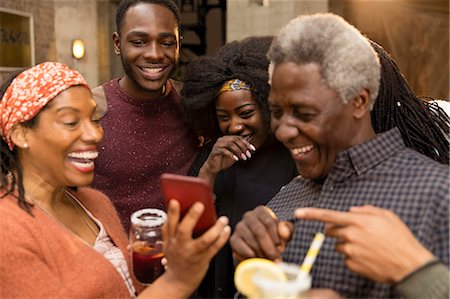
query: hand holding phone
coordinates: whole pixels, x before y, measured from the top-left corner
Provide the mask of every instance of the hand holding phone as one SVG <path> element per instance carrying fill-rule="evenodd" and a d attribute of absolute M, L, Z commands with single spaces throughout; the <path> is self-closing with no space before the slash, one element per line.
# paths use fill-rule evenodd
<path fill-rule="evenodd" d="M 217 215 L 211 188 L 205 180 L 201 178 L 165 173 L 161 175 L 161 188 L 167 205 L 170 200 L 175 199 L 180 203 L 181 217 L 183 217 L 192 205 L 197 201 L 203 203 L 205 209 L 194 230 L 194 237 L 202 234 L 214 224 L 217 218 Z"/>

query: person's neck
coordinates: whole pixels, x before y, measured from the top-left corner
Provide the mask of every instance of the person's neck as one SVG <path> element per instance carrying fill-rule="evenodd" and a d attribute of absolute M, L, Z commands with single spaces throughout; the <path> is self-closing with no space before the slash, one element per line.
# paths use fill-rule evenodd
<path fill-rule="evenodd" d="M 361 144 L 366 142 L 376 137 L 376 134 L 372 126 L 370 118 L 371 117 L 364 119 L 358 124 L 356 124 L 357 130 L 352 134 L 348 134 L 353 136 L 350 143 L 350 146 L 347 146 L 347 148 Z"/>
<path fill-rule="evenodd" d="M 144 89 L 140 86 L 134 81 L 128 77 L 126 76 L 125 76 L 120 79 L 119 80 L 119 84 L 120 88 L 126 92 L 127 94 L 136 99 L 145 101 L 150 100 L 158 99 L 159 98 L 164 94 L 165 88 L 165 83 L 161 89 L 154 91 L 149 91 Z"/>
<path fill-rule="evenodd" d="M 39 205 L 44 206 L 51 208 L 62 202 L 64 195 L 66 187 L 62 186 L 55 187 L 38 174 L 32 171 L 27 171 L 29 172 L 24 172 L 23 183 L 26 197 L 34 202 L 38 202 Z"/>
<path fill-rule="evenodd" d="M 357 142 L 353 145 L 356 145 L 364 143 L 375 138 L 376 136 L 376 134 L 372 127 L 370 127 L 367 131 L 362 134 L 358 136 L 357 137 Z"/>

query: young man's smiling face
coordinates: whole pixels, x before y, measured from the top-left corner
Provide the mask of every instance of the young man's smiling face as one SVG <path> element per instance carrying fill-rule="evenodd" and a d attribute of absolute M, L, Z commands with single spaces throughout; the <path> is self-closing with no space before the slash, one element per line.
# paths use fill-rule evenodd
<path fill-rule="evenodd" d="M 129 8 L 124 16 L 120 36 L 116 31 L 113 36 L 114 44 L 116 53 L 120 54 L 123 67 L 125 72 L 125 76 L 120 82 L 122 88 L 131 95 L 138 98 L 154 98 L 160 96 L 163 87 L 178 63 L 180 39 L 177 21 L 172 11 L 162 5 L 145 3 L 139 3 Z"/>

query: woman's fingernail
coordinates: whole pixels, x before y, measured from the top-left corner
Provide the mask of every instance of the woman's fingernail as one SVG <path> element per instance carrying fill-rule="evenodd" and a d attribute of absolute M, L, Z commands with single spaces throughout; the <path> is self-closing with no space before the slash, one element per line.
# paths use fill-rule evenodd
<path fill-rule="evenodd" d="M 250 158 L 251 158 L 251 154 L 249 150 L 247 150 L 246 153 L 247 157 Z"/>
<path fill-rule="evenodd" d="M 256 151 L 256 147 L 254 145 L 250 144 L 250 148 L 254 151 Z"/>
<path fill-rule="evenodd" d="M 247 158 L 245 154 L 243 153 L 241 153 L 241 157 L 243 160 L 247 160 Z"/>
<path fill-rule="evenodd" d="M 239 161 L 239 158 L 235 155 L 233 155 L 233 159 L 236 161 Z"/>

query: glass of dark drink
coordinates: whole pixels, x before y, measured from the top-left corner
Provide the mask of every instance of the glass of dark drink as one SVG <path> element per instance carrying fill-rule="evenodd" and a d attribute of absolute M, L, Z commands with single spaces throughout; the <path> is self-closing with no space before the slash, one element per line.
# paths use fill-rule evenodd
<path fill-rule="evenodd" d="M 143 284 L 150 284 L 164 272 L 164 268 L 161 263 L 161 260 L 164 255 L 163 250 L 162 233 L 161 229 L 167 218 L 166 212 L 158 209 L 142 209 L 133 213 L 131 217 L 130 240 L 131 245 L 132 265 L 133 271 L 137 279 Z"/>

